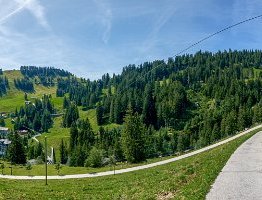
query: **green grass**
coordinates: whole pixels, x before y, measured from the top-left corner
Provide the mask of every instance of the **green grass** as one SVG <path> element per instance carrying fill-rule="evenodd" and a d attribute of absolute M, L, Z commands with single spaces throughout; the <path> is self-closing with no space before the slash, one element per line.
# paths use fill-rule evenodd
<path fill-rule="evenodd" d="M 0 98 L 0 111 L 3 112 L 14 112 L 16 108 L 20 109 L 19 108 L 24 105 L 24 92 L 15 88 L 14 82 L 13 80 L 17 78 L 22 78 L 23 76 L 19 70 L 6 70 L 8 71 L 4 71 L 4 75 L 8 78 L 10 88 L 5 96 L 1 97 Z M 51 94 L 53 98 L 53 102 L 56 108 L 60 109 L 62 108 L 62 104 L 63 98 L 61 97 L 56 97 L 56 86 L 52 87 L 45 87 L 41 85 L 38 85 L 34 84 L 35 92 L 33 93 L 29 93 L 28 95 L 28 99 L 32 101 L 31 97 L 36 98 L 34 97 L 41 98 L 43 94 Z"/>
<path fill-rule="evenodd" d="M 13 169 L 12 172 L 13 175 L 22 176 L 28 176 L 26 175 L 35 176 L 44 176 L 45 174 L 45 165 L 43 164 L 32 165 L 32 170 L 28 171 L 27 169 L 26 171 L 26 165 L 13 165 L 12 166 L 10 162 L 4 162 L 4 163 L 5 165 L 4 174 L 9 175 L 10 175 L 11 172 L 9 168 L 11 165 Z M 95 173 L 108 171 L 113 170 L 113 167 L 109 165 L 98 168 L 86 167 L 71 167 L 66 165 L 62 165 L 62 169 L 60 171 L 60 175 L 84 174 L 89 173 Z M 151 163 L 170 158 L 171 157 L 167 157 L 165 158 L 158 158 L 150 159 L 145 162 L 133 164 L 129 163 L 120 162 L 115 166 L 115 170 L 122 169 L 124 169 L 137 166 Z M 55 169 L 55 165 L 48 165 L 48 175 L 57 175 L 57 171 Z M 3 162 L 3 161 L 0 160 L 0 162 Z"/>
<path fill-rule="evenodd" d="M 260 72 L 262 72 L 262 69 L 259 69 L 253 68 L 254 74 L 255 79 L 259 78 Z"/>
<path fill-rule="evenodd" d="M 5 167 L 4 174 L 10 174 L 10 169 L 8 169 L 11 165 L 13 168 L 13 175 L 23 176 L 30 175 L 36 176 L 45 175 L 45 165 L 43 164 L 32 165 L 33 168 L 30 172 L 27 170 L 25 165 L 12 165 L 10 164 L 12 163 L 1 160 L 0 161 L 5 163 Z M 64 175 L 79 174 L 90 173 L 94 173 L 108 171 L 113 170 L 112 166 L 109 165 L 98 168 L 86 167 L 70 167 L 66 165 L 63 165 L 62 169 L 60 174 Z M 118 162 L 115 167 L 116 171 L 118 169 L 122 169 L 144 165 L 164 160 L 176 157 L 174 156 L 167 156 L 165 157 L 160 157 L 148 159 L 146 161 L 138 163 L 136 163 Z M 48 175 L 57 175 L 57 173 L 55 169 L 55 165 L 48 165 Z"/>
<path fill-rule="evenodd" d="M 48 186 L 44 186 L 45 181 L 32 181 L 8 180 L 2 179 L 0 183 L 0 199 L 164 199 L 168 197 L 175 199 L 204 199 L 215 179 L 232 154 L 237 148 L 241 144 L 254 134 L 254 132 L 243 136 L 235 140 L 211 150 L 183 160 L 149 169 L 112 176 L 84 179 L 60 180 L 48 180 Z"/>
<path fill-rule="evenodd" d="M 99 129 L 99 125 L 97 123 L 96 113 L 96 109 L 90 109 L 86 111 L 83 111 L 81 107 L 79 109 L 79 114 L 81 119 L 85 119 L 88 118 L 92 128 L 96 133 Z M 110 130 L 114 128 L 116 128 L 120 126 L 119 124 L 111 123 L 109 124 L 103 125 L 104 128 Z"/>
<path fill-rule="evenodd" d="M 56 118 L 54 118 L 54 122 L 53 127 L 49 129 L 48 133 L 44 133 L 36 138 L 42 143 L 44 143 L 44 139 L 46 135 L 47 137 L 49 150 L 50 152 L 50 147 L 53 147 L 55 150 L 57 160 L 61 159 L 60 158 L 59 151 L 59 146 L 61 142 L 62 138 L 69 146 L 70 133 L 70 129 L 68 128 L 64 128 L 61 126 L 62 122 L 62 116 Z M 87 111 L 83 111 L 80 107 L 79 111 L 81 119 L 85 119 L 87 116 L 89 120 L 92 128 L 96 133 L 99 129 L 99 127 L 97 124 L 96 114 L 96 110 L 95 109 L 91 109 Z M 116 124 L 109 124 L 104 126 L 106 128 L 110 130 L 111 129 L 120 126 Z M 9 123 L 7 118 L 8 125 L 9 126 Z"/>
<path fill-rule="evenodd" d="M 61 125 L 62 121 L 62 117 L 56 117 L 58 118 L 54 118 L 54 123 L 52 128 L 50 128 L 48 133 L 44 133 L 36 138 L 43 144 L 44 144 L 45 135 L 46 136 L 47 136 L 49 151 L 52 146 L 55 150 L 56 156 L 57 161 L 58 160 L 60 159 L 59 150 L 59 146 L 61 142 L 62 139 L 69 144 L 70 133 L 69 135 L 70 129 L 68 128 L 63 128 Z"/>

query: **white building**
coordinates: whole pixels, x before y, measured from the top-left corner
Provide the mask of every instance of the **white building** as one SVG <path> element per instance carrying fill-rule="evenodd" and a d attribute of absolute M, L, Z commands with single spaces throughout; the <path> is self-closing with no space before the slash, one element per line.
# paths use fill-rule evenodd
<path fill-rule="evenodd" d="M 0 127 L 0 137 L 5 138 L 9 132 L 9 129 L 5 127 Z"/>
<path fill-rule="evenodd" d="M 9 145 L 11 144 L 11 141 L 7 139 L 0 139 L 0 156 L 5 156 Z"/>

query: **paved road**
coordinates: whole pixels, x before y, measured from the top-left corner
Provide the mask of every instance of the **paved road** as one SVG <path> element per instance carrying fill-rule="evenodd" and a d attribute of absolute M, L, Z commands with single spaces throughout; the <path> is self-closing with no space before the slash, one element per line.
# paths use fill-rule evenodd
<path fill-rule="evenodd" d="M 115 174 L 120 174 L 135 171 L 149 168 L 173 162 L 201 153 L 214 148 L 218 146 L 226 143 L 240 137 L 245 134 L 262 127 L 262 125 L 260 125 L 255 127 L 241 133 L 229 138 L 217 143 L 203 148 L 183 155 L 173 158 L 153 163 L 145 165 L 129 168 L 117 170 L 116 169 Z M 60 176 L 48 176 L 48 179 L 63 179 L 84 178 L 89 178 L 102 176 L 113 175 L 115 171 L 107 171 L 105 172 L 94 173 L 90 174 L 91 173 L 85 174 L 79 174 Z M 33 180 L 45 179 L 45 176 L 18 176 L 4 175 L 0 175 L 0 178 L 12 179 Z"/>
<path fill-rule="evenodd" d="M 32 137 L 33 141 L 34 139 L 38 144 L 39 142 L 39 141 L 36 137 L 40 136 L 42 134 L 38 134 Z"/>
<path fill-rule="evenodd" d="M 208 200 L 228 200 L 226 199 L 235 200 L 262 200 L 262 132 L 259 132 L 239 147 L 231 157 L 220 173 L 206 198 Z"/>

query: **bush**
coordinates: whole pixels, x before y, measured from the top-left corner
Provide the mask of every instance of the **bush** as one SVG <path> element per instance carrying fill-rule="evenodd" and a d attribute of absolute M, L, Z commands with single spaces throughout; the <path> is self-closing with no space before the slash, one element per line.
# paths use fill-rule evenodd
<path fill-rule="evenodd" d="M 89 155 L 86 161 L 85 162 L 85 166 L 88 167 L 88 166 L 93 167 L 101 167 L 103 163 L 103 154 L 102 150 L 98 149 L 95 147 L 94 146 L 91 150 Z"/>

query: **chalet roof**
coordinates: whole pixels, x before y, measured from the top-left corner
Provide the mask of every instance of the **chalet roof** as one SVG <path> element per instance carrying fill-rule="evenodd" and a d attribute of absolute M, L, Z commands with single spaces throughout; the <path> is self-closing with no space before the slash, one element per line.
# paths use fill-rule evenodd
<path fill-rule="evenodd" d="M 0 127 L 0 131 L 8 131 L 9 129 L 5 127 Z"/>
<path fill-rule="evenodd" d="M 0 143 L 7 145 L 8 145 L 12 142 L 10 140 L 6 139 L 0 139 Z"/>

